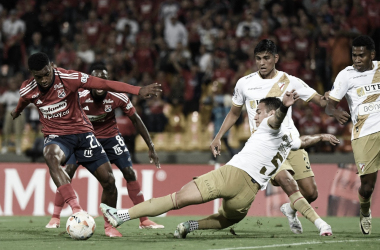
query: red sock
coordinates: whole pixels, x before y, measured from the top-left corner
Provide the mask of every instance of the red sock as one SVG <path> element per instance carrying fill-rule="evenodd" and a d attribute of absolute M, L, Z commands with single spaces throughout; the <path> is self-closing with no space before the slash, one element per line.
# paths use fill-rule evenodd
<path fill-rule="evenodd" d="M 135 181 L 131 181 L 133 182 L 127 182 L 127 187 L 130 199 L 131 199 L 134 205 L 136 205 L 144 201 L 145 200 L 143 194 L 142 194 L 139 182 Z M 140 220 L 140 222 L 142 222 L 148 219 L 147 217 L 141 217 Z"/>
<path fill-rule="evenodd" d="M 59 193 L 61 194 L 65 202 L 69 204 L 72 209 L 73 213 L 74 215 L 74 213 L 82 211 L 82 210 L 81 206 L 80 206 L 74 191 L 70 183 L 68 184 L 66 184 L 59 187 L 58 188 Z"/>
<path fill-rule="evenodd" d="M 103 215 L 104 221 L 105 221 L 104 225 L 104 229 L 105 228 L 111 227 L 111 224 L 110 224 L 108 219 Z"/>
<path fill-rule="evenodd" d="M 65 203 L 65 202 L 62 196 L 57 189 L 56 191 L 54 203 L 54 211 L 52 217 L 52 218 L 56 218 L 60 219 L 60 214 L 62 210 Z"/>

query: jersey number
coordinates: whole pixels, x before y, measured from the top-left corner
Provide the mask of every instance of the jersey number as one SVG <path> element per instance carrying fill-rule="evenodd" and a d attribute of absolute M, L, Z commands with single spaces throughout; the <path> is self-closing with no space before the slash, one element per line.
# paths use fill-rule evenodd
<path fill-rule="evenodd" d="M 283 160 L 283 159 L 282 155 L 278 152 L 277 153 L 273 158 L 271 162 L 272 162 L 272 163 L 275 167 L 275 169 L 268 175 L 270 176 L 274 174 L 277 170 L 279 166 L 278 163 L 278 159 L 281 163 Z M 267 170 L 265 166 L 260 170 L 260 174 L 263 174 L 264 175 L 266 171 Z"/>
<path fill-rule="evenodd" d="M 120 136 L 121 135 L 116 135 L 116 137 L 115 137 L 118 142 L 120 146 L 125 146 L 125 144 L 123 140 Z"/>
<path fill-rule="evenodd" d="M 91 148 L 95 148 L 99 146 L 100 146 L 100 144 L 97 139 L 96 139 L 94 135 L 90 135 L 86 136 L 86 140 L 87 139 L 89 138 L 90 140 L 90 144 Z M 94 144 L 94 142 L 95 140 L 96 144 Z"/>

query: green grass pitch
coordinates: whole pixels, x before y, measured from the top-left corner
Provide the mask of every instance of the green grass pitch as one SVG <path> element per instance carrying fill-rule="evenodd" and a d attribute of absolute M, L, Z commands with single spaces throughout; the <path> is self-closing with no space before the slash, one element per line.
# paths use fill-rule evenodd
<path fill-rule="evenodd" d="M 163 249 L 167 250 L 176 249 L 221 249 L 225 250 L 252 249 L 350 249 L 380 249 L 380 217 L 372 220 L 373 228 L 371 236 L 363 236 L 359 230 L 358 218 L 348 217 L 330 217 L 325 219 L 332 227 L 334 236 L 328 237 L 320 237 L 315 227 L 304 218 L 300 218 L 305 232 L 300 235 L 294 235 L 289 229 L 286 217 L 275 218 L 261 217 L 248 217 L 233 227 L 233 231 L 229 229 L 219 230 L 201 230 L 189 234 L 186 239 L 173 239 L 173 233 L 177 224 L 190 219 L 197 219 L 201 217 L 177 217 L 177 216 L 153 218 L 154 221 L 165 225 L 165 229 L 155 230 L 138 229 L 139 221 L 135 220 L 123 224 L 118 230 L 123 234 L 123 238 L 109 238 L 104 235 L 103 222 L 103 217 L 96 217 L 97 228 L 94 235 L 88 241 L 75 241 L 65 232 L 66 216 L 61 219 L 61 228 L 55 229 L 46 229 L 45 227 L 50 217 L 17 216 L 13 217 L 0 217 L 0 250 L 48 249 L 93 250 L 100 249 L 104 250 L 123 249 L 138 250 Z"/>

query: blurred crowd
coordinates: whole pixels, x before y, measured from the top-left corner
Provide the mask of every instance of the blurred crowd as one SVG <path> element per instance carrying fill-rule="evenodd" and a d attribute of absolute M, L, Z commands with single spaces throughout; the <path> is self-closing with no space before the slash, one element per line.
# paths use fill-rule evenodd
<path fill-rule="evenodd" d="M 199 114 L 201 131 L 213 124 L 216 131 L 220 118 L 220 112 L 223 111 L 222 121 L 230 104 L 228 100 L 238 79 L 257 70 L 254 57 L 254 48 L 261 39 L 270 38 L 278 45 L 280 57 L 277 68 L 300 78 L 321 94 L 331 89 L 333 81 L 339 71 L 352 64 L 350 54 L 350 40 L 359 34 L 367 34 L 373 37 L 379 53 L 380 35 L 380 0 L 168 0 L 13 0 L 0 4 L 0 104 L 0 123 L 2 130 L 3 154 L 10 139 L 8 135 L 15 133 L 11 140 L 15 143 L 16 153 L 21 153 L 22 134 L 39 130 L 38 113 L 31 107 L 17 125 L 11 125 L 9 111 L 17 104 L 19 87 L 24 79 L 29 77 L 26 64 L 27 56 L 40 51 L 45 52 L 58 67 L 87 72 L 92 65 L 101 62 L 108 67 L 110 79 L 142 86 L 155 82 L 162 84 L 163 92 L 161 96 L 147 101 L 131 97 L 150 133 L 181 132 L 186 126 L 175 126 Z M 349 125 L 341 126 L 317 107 L 299 102 L 293 112 L 296 124 L 303 135 L 324 132 L 336 134 L 346 142 L 336 149 L 345 152 L 350 151 Z M 334 150 L 325 144 L 310 150 L 328 152 Z M 135 130 L 126 128 L 126 136 L 133 136 Z M 239 124 L 246 123 L 244 114 Z M 343 103 L 342 108 L 348 109 Z"/>

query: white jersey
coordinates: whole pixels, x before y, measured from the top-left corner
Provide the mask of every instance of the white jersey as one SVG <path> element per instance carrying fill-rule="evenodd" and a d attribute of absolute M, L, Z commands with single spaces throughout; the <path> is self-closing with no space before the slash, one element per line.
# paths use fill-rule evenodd
<path fill-rule="evenodd" d="M 268 124 L 269 117 L 263 120 L 258 128 L 247 141 L 243 149 L 230 160 L 226 165 L 231 165 L 247 172 L 256 182 L 260 184 L 262 190 L 266 189 L 266 187 L 272 175 L 276 173 L 278 169 L 286 159 L 291 149 L 296 150 L 300 148 L 301 144 L 299 137 L 293 137 L 290 130 L 283 126 L 276 130 L 271 128 Z"/>
<path fill-rule="evenodd" d="M 380 131 L 380 84 L 380 66 L 378 61 L 373 61 L 373 69 L 363 72 L 356 71 L 353 66 L 347 67 L 339 73 L 335 80 L 333 87 L 330 93 L 330 98 L 338 102 L 345 96 L 347 100 L 349 107 L 353 124 L 351 141 L 352 140 Z"/>
<path fill-rule="evenodd" d="M 242 107 L 245 103 L 248 114 L 250 128 L 252 133 L 257 130 L 254 118 L 256 114 L 257 106 L 260 100 L 267 97 L 279 97 L 281 100 L 286 91 L 296 90 L 301 99 L 305 101 L 309 101 L 317 94 L 315 90 L 309 87 L 305 82 L 298 78 L 281 71 L 278 71 L 275 77 L 271 79 L 263 79 L 258 72 L 240 78 L 236 84 L 236 85 L 232 99 L 233 106 Z M 290 106 L 287 115 L 282 124 L 292 131 L 293 136 L 299 137 L 300 135 L 294 124 L 292 117 L 292 110 Z"/>

